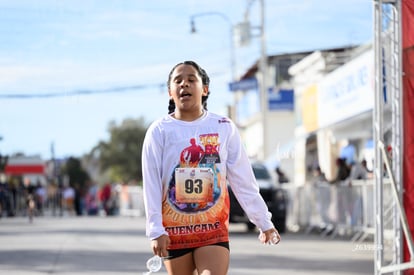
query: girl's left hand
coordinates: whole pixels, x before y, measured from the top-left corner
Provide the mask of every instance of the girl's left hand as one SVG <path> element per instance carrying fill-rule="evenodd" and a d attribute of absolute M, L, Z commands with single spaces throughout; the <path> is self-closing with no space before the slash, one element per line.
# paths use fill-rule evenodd
<path fill-rule="evenodd" d="M 263 244 L 275 245 L 279 243 L 281 239 L 279 232 L 274 228 L 267 230 L 262 232 L 260 230 L 259 239 Z"/>

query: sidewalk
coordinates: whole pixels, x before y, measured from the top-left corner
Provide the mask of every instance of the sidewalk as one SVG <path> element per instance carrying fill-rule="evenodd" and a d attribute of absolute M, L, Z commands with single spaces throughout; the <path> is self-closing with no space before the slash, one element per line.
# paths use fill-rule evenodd
<path fill-rule="evenodd" d="M 145 220 L 141 217 L 37 217 L 31 225 L 26 218 L 0 218 L 0 274 L 9 275 L 37 275 L 41 274 L 82 275 L 141 274 L 146 271 L 145 262 L 151 255 L 150 244 L 144 234 Z M 374 269 L 373 252 L 369 246 L 359 246 L 346 240 L 338 240 L 324 239 L 319 236 L 287 233 L 282 235 L 282 242 L 276 246 L 263 246 L 258 242 L 256 233 L 246 233 L 243 225 L 231 225 L 231 258 L 229 275 L 247 275 L 258 274 L 263 275 L 286 274 L 296 275 L 311 274 L 341 275 L 352 274 L 373 274 Z M 157 274 L 166 275 L 164 267 Z"/>

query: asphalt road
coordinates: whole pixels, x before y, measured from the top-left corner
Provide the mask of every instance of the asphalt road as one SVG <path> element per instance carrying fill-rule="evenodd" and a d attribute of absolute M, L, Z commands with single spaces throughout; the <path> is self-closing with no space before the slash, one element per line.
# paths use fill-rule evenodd
<path fill-rule="evenodd" d="M 149 243 L 144 234 L 144 217 L 37 217 L 32 224 L 25 217 L 9 218 L 2 217 L 0 221 L 0 275 L 27 275 L 50 274 L 80 275 L 141 274 L 146 271 L 145 263 L 148 258 L 152 256 Z M 257 238 L 258 233 L 246 233 L 244 225 L 231 225 L 231 258 L 229 274 L 233 275 L 315 274 L 343 275 L 348 274 L 374 274 L 374 265 L 372 243 L 353 243 L 349 240 L 325 238 L 315 234 L 308 235 L 296 233 L 283 233 L 281 243 L 276 246 L 267 246 L 260 244 Z M 166 275 L 164 267 L 156 274 Z"/>

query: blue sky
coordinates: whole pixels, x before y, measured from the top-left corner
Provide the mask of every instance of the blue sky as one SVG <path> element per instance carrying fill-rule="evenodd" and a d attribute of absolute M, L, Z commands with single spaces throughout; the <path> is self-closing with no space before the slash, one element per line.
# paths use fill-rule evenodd
<path fill-rule="evenodd" d="M 184 0 L 178 1 L 156 0 L 148 1 L 126 0 L 0 0 L 0 137 L 0 154 L 12 154 L 20 152 L 30 155 L 40 154 L 45 160 L 51 157 L 50 147 L 54 142 L 56 157 L 80 156 L 90 151 L 99 141 L 108 139 L 108 126 L 110 121 L 120 122 L 126 118 L 144 118 L 148 123 L 167 113 L 168 94 L 164 85 L 172 65 L 185 60 L 195 60 L 206 69 L 211 79 L 209 109 L 214 112 L 224 114 L 233 97 L 227 88 L 231 78 L 231 58 L 230 27 L 243 21 L 249 0 Z M 266 46 L 268 55 L 323 49 L 370 42 L 373 37 L 372 0 L 265 0 L 265 14 Z M 253 39 L 251 44 L 243 48 L 235 47 L 237 72 L 239 76 L 256 62 L 260 54 L 260 39 Z M 249 11 L 252 27 L 260 24 L 260 0 L 252 1 Z M 207 12 L 215 12 L 224 15 L 229 21 L 215 15 L 195 17 L 196 34 L 190 34 L 190 16 Z M 109 90 L 118 92 L 78 95 L 79 91 L 99 92 Z M 38 97 L 46 94 L 60 94 L 60 97 Z M 10 98 L 19 94 L 29 96 L 25 98 Z"/>

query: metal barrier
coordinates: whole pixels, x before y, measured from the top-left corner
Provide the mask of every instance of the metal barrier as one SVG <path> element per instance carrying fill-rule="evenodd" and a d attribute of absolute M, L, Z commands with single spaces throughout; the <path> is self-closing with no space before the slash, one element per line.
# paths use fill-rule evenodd
<path fill-rule="evenodd" d="M 120 215 L 125 216 L 143 216 L 145 212 L 144 213 L 143 191 L 141 186 L 124 186 L 119 193 L 120 199 L 120 212 L 119 210 Z"/>
<path fill-rule="evenodd" d="M 283 186 L 287 192 L 289 199 L 287 218 L 287 229 L 295 231 L 303 228 L 307 234 L 316 230 L 322 236 L 334 237 L 338 235 L 348 236 L 354 241 L 360 242 L 375 234 L 374 207 L 374 186 L 372 180 L 353 180 L 350 186 L 346 181 L 335 185 L 324 182 L 309 183 L 298 187 L 288 184 Z M 143 190 L 141 186 L 131 186 L 125 185 L 118 190 L 119 202 L 119 214 L 123 216 L 144 216 Z M 392 198 L 391 183 L 384 179 L 384 216 L 389 218 L 384 219 L 384 238 L 390 240 L 394 235 L 392 230 L 394 202 Z M 45 212 L 50 215 L 65 215 L 65 209 L 59 192 L 49 193 L 41 208 Z M 13 196 L 8 196 L 8 202 L 13 208 L 15 215 L 26 216 L 26 194 L 18 192 Z"/>
<path fill-rule="evenodd" d="M 316 231 L 323 236 L 329 236 L 333 238 L 338 235 L 350 237 L 352 241 L 360 242 L 375 234 L 374 207 L 374 186 L 372 180 L 354 180 L 350 183 L 346 181 L 336 184 L 330 184 L 326 182 L 307 183 L 303 186 L 295 187 L 287 187 L 290 195 L 290 206 L 288 210 L 288 228 L 297 230 L 303 228 L 307 234 Z M 384 181 L 384 197 L 385 207 L 384 212 L 390 211 L 388 219 L 384 221 L 385 229 L 385 237 L 389 239 L 393 236 L 392 222 L 393 216 L 392 212 L 393 206 L 393 201 L 391 195 L 391 185 L 389 181 Z"/>
<path fill-rule="evenodd" d="M 113 215 L 132 216 L 143 216 L 144 214 L 143 191 L 141 186 L 133 186 L 126 185 L 116 188 L 114 198 L 115 203 Z M 76 215 L 73 206 L 69 206 L 67 202 L 63 198 L 63 190 L 55 188 L 50 188 L 41 200 L 35 193 L 34 197 L 36 204 L 36 210 L 35 215 L 39 216 L 43 215 L 52 216 Z M 22 189 L 17 189 L 13 191 L 4 189 L 0 193 L 0 218 L 3 216 L 27 216 L 27 202 L 28 194 L 26 190 Z M 94 197 L 95 212 L 89 212 L 89 205 L 87 196 L 80 198 L 80 208 L 81 215 L 103 215 L 103 203 L 99 199 L 96 193 Z"/>

